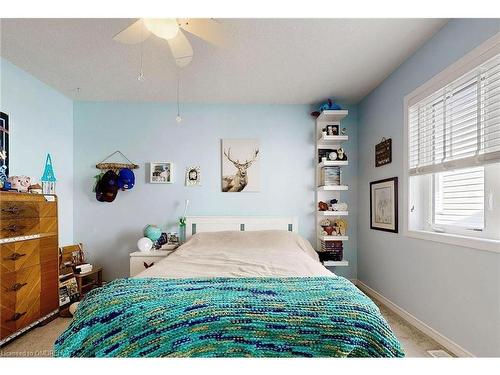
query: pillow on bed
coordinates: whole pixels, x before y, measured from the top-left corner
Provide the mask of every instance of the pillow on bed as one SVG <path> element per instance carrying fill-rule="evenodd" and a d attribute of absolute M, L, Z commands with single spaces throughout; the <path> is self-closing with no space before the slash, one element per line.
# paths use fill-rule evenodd
<path fill-rule="evenodd" d="M 178 250 L 178 251 L 185 247 L 196 248 L 198 244 L 205 248 L 208 246 L 221 249 L 235 249 L 255 252 L 260 251 L 284 253 L 283 255 L 290 252 L 297 251 L 305 253 L 314 259 L 320 261 L 316 252 L 308 241 L 296 233 L 282 230 L 265 230 L 263 231 L 233 231 L 207 232 L 197 233 Z"/>

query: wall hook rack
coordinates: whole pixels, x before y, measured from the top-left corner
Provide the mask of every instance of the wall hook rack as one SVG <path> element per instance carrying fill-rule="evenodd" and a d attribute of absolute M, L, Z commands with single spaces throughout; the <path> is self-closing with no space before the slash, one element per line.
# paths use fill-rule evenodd
<path fill-rule="evenodd" d="M 121 151 L 117 150 L 108 156 L 100 162 L 101 163 L 96 164 L 96 168 L 102 170 L 111 170 L 116 171 L 120 170 L 124 168 L 133 169 L 138 169 L 139 167 L 140 166 L 130 161 Z M 112 157 L 117 154 L 118 154 L 122 156 L 128 163 L 106 162 L 108 160 L 112 158 Z"/>

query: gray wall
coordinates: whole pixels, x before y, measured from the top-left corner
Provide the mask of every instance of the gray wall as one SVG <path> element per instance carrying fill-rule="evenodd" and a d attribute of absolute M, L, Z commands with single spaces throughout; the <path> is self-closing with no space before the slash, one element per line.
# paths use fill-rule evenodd
<path fill-rule="evenodd" d="M 19 175 L 26 175 L 39 180 L 43 173 L 47 153 L 51 154 L 55 174 L 57 179 L 56 190 L 59 201 L 59 242 L 61 246 L 73 243 L 73 102 L 58 92 L 4 59 L 0 59 L 1 92 L 0 99 L 0 110 L 9 115 L 10 131 L 10 176 Z"/>
<path fill-rule="evenodd" d="M 74 105 L 74 174 L 75 178 L 74 207 L 75 241 L 84 243 L 94 262 L 104 266 L 106 279 L 128 276 L 129 253 L 136 250 L 136 243 L 145 224 L 156 224 L 169 231 L 177 231 L 177 220 L 182 214 L 185 199 L 191 199 L 188 215 L 293 215 L 299 217 L 299 232 L 314 244 L 314 178 L 314 121 L 310 116 L 310 107 L 301 105 L 182 105 L 183 122 L 179 124 L 175 122 L 176 108 L 174 104 L 154 103 L 93 103 L 79 102 Z M 221 193 L 221 138 L 259 138 L 261 145 L 261 191 L 257 193 Z M 108 204 L 96 201 L 92 188 L 96 173 L 95 164 L 116 149 L 141 166 L 136 172 L 136 185 L 133 190 L 119 193 L 114 203 Z M 147 162 L 173 161 L 175 170 L 174 185 L 146 184 Z M 351 165 L 345 171 L 345 180 L 355 188 L 357 166 L 356 153 L 356 107 L 351 107 L 351 113 L 344 123 L 352 138 L 345 148 L 351 158 Z M 334 271 L 351 278 L 356 278 L 356 224 L 354 219 L 348 233 L 354 239 L 345 246 L 351 266 Z M 184 187 L 184 172 L 187 165 L 201 165 L 202 187 Z M 356 214 L 355 191 L 346 194 L 351 213 Z"/>
<path fill-rule="evenodd" d="M 500 30 L 500 20 L 452 20 L 366 98 L 359 105 L 358 147 L 361 151 L 358 172 L 359 185 L 358 250 L 358 279 L 377 291 L 424 322 L 474 354 L 481 356 L 500 356 L 500 253 L 488 252 L 409 238 L 402 235 L 369 230 L 369 181 L 396 176 L 403 179 L 403 97 Z M 393 162 L 389 166 L 374 168 L 374 147 L 383 137 L 393 139 Z M 403 213 L 400 187 L 400 225 Z"/>

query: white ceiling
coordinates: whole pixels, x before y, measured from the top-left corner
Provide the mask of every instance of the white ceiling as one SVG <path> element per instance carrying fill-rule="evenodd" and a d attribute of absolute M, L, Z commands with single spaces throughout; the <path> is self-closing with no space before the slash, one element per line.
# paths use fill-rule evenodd
<path fill-rule="evenodd" d="M 181 72 L 181 100 L 185 102 L 217 103 L 317 103 L 329 97 L 353 103 L 363 98 L 445 24 L 447 20 L 437 19 L 219 19 L 228 40 L 223 48 L 214 47 L 189 34 L 194 50 L 194 61 Z M 2 19 L 1 24 L 1 56 L 13 63 L 72 99 L 94 101 L 176 101 L 176 66 L 165 41 L 154 37 L 148 39 L 144 44 L 144 82 L 138 80 L 141 45 L 125 45 L 114 42 L 111 37 L 131 23 L 132 19 Z"/>

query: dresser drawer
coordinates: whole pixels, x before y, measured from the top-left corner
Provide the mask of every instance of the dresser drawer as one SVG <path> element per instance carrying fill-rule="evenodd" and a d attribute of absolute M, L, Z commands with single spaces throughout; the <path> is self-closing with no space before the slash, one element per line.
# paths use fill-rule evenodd
<path fill-rule="evenodd" d="M 8 219 L 31 218 L 38 218 L 40 213 L 39 211 L 40 205 L 38 202 L 11 201 L 2 200 L 0 203 L 0 219 L 3 220 Z"/>
<path fill-rule="evenodd" d="M 2 219 L 0 222 L 0 238 L 8 238 L 28 235 L 32 235 L 40 233 L 40 219 L 36 218 L 26 218 L 22 219 Z"/>
<path fill-rule="evenodd" d="M 41 239 L 34 239 L 32 240 L 22 241 L 0 244 L 0 269 L 1 273 L 15 272 L 21 269 L 30 267 L 40 263 L 40 243 Z"/>
<path fill-rule="evenodd" d="M 162 260 L 174 251 L 151 251 L 149 252 L 135 252 L 130 255 L 130 278 L 135 276 L 144 270 L 153 266 Z"/>
<path fill-rule="evenodd" d="M 2 338 L 28 325 L 40 317 L 40 304 L 41 280 L 40 265 L 35 265 L 16 272 L 2 273 L 0 283 L 0 301 L 1 311 L 0 316 L 1 334 Z"/>
<path fill-rule="evenodd" d="M 37 239 L 27 240 L 0 244 L 0 273 L 14 272 L 39 264 L 49 262 L 58 264 L 58 240 L 57 236 L 48 236 Z"/>
<path fill-rule="evenodd" d="M 46 201 L 44 196 L 35 195 L 27 195 L 27 196 L 33 200 L 19 200 L 22 198 L 26 199 L 26 195 L 21 195 L 16 200 L 12 199 L 2 199 L 0 202 L 0 220 L 29 218 L 48 217 L 57 217 L 57 201 Z"/>

